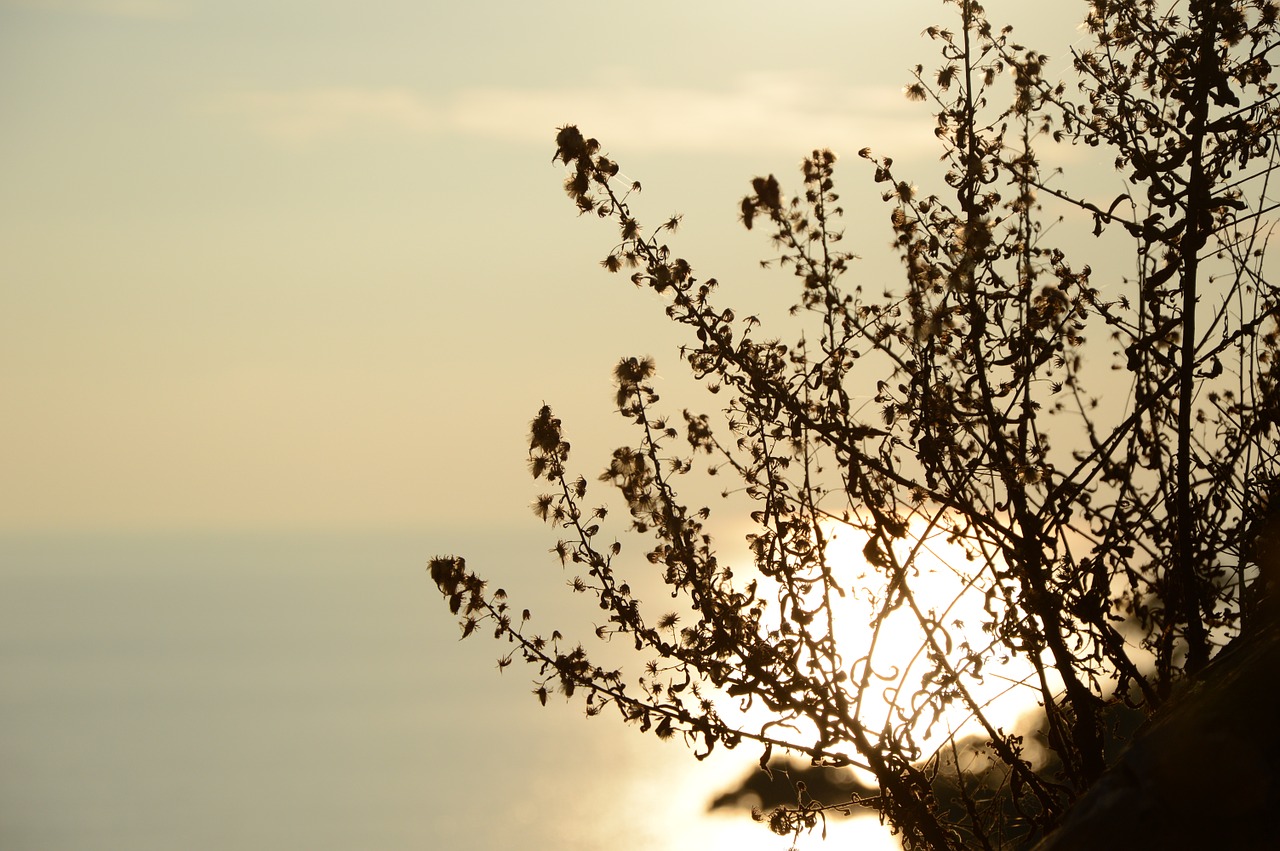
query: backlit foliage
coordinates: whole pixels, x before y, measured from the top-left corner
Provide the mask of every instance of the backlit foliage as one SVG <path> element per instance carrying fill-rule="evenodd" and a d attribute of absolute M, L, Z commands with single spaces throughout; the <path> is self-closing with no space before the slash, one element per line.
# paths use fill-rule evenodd
<path fill-rule="evenodd" d="M 910 848 L 1009 848 L 1047 832 L 1102 773 L 1118 747 L 1107 720 L 1120 703 L 1151 714 L 1228 642 L 1252 628 L 1263 527 L 1277 479 L 1277 293 L 1266 268 L 1278 100 L 1270 62 L 1277 44 L 1277 5 L 1269 0 L 1096 0 L 1085 5 L 1088 45 L 1074 52 L 1074 83 L 1046 78 L 1047 58 L 987 22 L 977 2 L 954 0 L 956 26 L 925 31 L 940 47 L 941 67 L 916 69 L 906 95 L 932 105 L 947 172 L 938 193 L 919 191 L 888 157 L 861 151 L 888 212 L 904 275 L 891 287 L 860 281 L 842 239 L 834 153 L 816 150 L 803 161 L 801 193 L 790 198 L 774 176 L 755 178 L 740 208 L 744 226 L 766 232 L 799 287 L 788 343 L 719 302 L 720 288 L 667 246 L 678 218 L 647 231 L 632 214 L 633 185 L 595 141 L 569 125 L 557 130 L 555 158 L 570 171 L 564 187 L 579 211 L 616 222 L 620 239 L 601 265 L 664 297 L 669 318 L 689 331 L 682 358 L 714 395 L 716 411 L 668 416 L 654 389 L 654 361 L 625 357 L 615 368 L 618 412 L 634 427 L 634 444 L 616 449 L 599 480 L 619 493 L 629 513 L 623 524 L 677 601 L 640 601 L 623 575 L 622 546 L 588 499 L 590 483 L 571 468 L 564 426 L 546 406 L 531 422 L 529 470 L 546 490 L 533 508 L 560 532 L 559 559 L 579 572 L 573 589 L 596 599 L 607 617 L 596 637 L 629 642 L 643 656 L 641 673 L 596 665 L 580 643 L 537 633 L 456 556 L 433 558 L 429 571 L 468 634 L 482 626 L 513 646 L 500 668 L 517 656 L 535 667 L 534 695 L 582 695 L 589 715 L 608 710 L 662 738 L 681 737 L 700 759 L 718 745 L 801 754 L 821 766 L 859 766 L 874 775 L 880 793 L 845 802 L 800 801 L 762 816 L 781 835 L 815 827 L 834 806 L 876 809 Z M 676 485 L 706 461 L 751 501 L 750 564 L 729 566 L 705 527 L 710 511 L 682 500 Z M 1049 755 L 1034 759 L 979 689 L 1007 657 L 1025 661 L 1020 687 L 1037 691 L 1042 713 L 1031 728 Z M 929 541 L 948 542 L 957 594 L 981 600 L 977 623 L 925 599 Z M 1041 161 L 1061 146 L 1107 168 L 1119 194 L 1094 199 Z M 907 617 L 918 627 L 919 651 L 912 660 L 887 659 L 877 641 L 889 617 Z M 836 634 L 852 599 L 871 628 L 867 646 L 842 646 Z M 1083 222 L 1085 256 L 1069 258 L 1048 227 L 1062 216 L 1061 229 Z M 833 558 L 832 530 L 860 542 L 858 563 Z M 963 741 L 941 729 L 956 710 L 969 721 Z"/>

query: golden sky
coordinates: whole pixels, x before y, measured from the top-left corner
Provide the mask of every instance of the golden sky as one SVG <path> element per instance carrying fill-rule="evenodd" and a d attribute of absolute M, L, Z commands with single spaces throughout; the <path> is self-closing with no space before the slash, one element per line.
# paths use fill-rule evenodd
<path fill-rule="evenodd" d="M 856 150 L 867 144 L 927 171 L 935 158 L 928 109 L 900 97 L 911 64 L 937 61 L 921 30 L 952 15 L 935 0 L 805 3 L 802 13 L 775 3 L 669 0 L 638 4 L 404 0 L 0 0 L 0 482 L 0 530 L 378 529 L 528 523 L 525 427 L 544 400 L 561 412 L 585 473 L 593 473 L 628 434 L 610 410 L 610 366 L 622 355 L 653 354 L 671 383 L 685 376 L 657 302 L 598 269 L 614 238 L 600 223 L 577 220 L 550 159 L 554 126 L 572 121 L 597 138 L 645 188 L 637 213 L 655 225 L 677 210 L 687 217 L 675 247 L 701 273 L 725 282 L 725 302 L 769 301 L 791 282 L 755 269 L 769 246 L 735 222 L 735 207 L 753 175 L 772 172 L 794 187 L 798 159 L 816 145 L 843 152 L 844 197 L 867 199 L 851 219 L 851 241 L 873 274 L 893 273 L 883 208 Z M 1081 9 L 1063 3 L 1050 48 L 1063 49 Z M 1048 28 L 1043 8 L 1028 23 Z"/>
<path fill-rule="evenodd" d="M 715 411 L 675 355 L 682 336 L 665 321 L 660 300 L 598 267 L 617 237 L 606 224 L 577 217 L 551 159 L 555 126 L 573 122 L 595 137 L 645 189 L 633 209 L 649 226 L 683 212 L 673 249 L 722 286 L 722 302 L 768 318 L 795 301 L 790 275 L 759 270 L 768 239 L 737 224 L 738 203 L 754 175 L 771 173 L 794 189 L 799 159 L 816 146 L 837 150 L 850 247 L 865 259 L 853 272 L 864 282 L 899 280 L 884 203 L 858 150 L 869 145 L 927 186 L 939 169 L 929 107 L 901 97 L 912 65 L 940 62 L 921 30 L 955 17 L 939 0 L 766 2 L 755 0 L 658 0 L 580 4 L 504 0 L 0 0 L 0 533 L 320 531 L 424 531 L 443 548 L 484 535 L 541 531 L 527 506 L 539 487 L 526 476 L 527 424 L 545 401 L 563 418 L 576 466 L 590 479 L 632 435 L 612 410 L 611 368 L 620 356 L 655 355 L 664 404 Z M 993 20 L 1009 20 L 1064 67 L 1084 3 L 988 2 Z M 689 847 L 784 847 L 736 813 L 731 826 L 702 824 Z M 715 783 L 643 769 L 694 823 Z M 861 819 L 833 828 L 846 845 L 875 842 Z M 636 785 L 636 801 L 656 801 L 655 788 Z M 464 649 L 489 667 L 491 646 Z M 76 623 L 43 609 L 38 623 Z"/>

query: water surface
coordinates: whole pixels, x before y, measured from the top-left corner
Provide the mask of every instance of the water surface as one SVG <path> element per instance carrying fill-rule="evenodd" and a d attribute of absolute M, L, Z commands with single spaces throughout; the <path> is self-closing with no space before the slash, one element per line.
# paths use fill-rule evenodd
<path fill-rule="evenodd" d="M 697 766 L 680 745 L 660 743 L 608 718 L 585 720 L 576 704 L 535 705 L 527 672 L 516 666 L 499 676 L 492 661 L 504 648 L 486 639 L 458 643 L 456 629 L 422 568 L 439 547 L 438 535 L 7 537 L 0 542 L 0 845 L 9 851 L 145 851 L 423 849 L 559 848 L 571 851 L 787 847 L 741 816 L 707 818 L 704 804 L 753 758 L 744 752 Z M 546 607 L 560 605 L 559 584 L 539 537 L 479 536 L 457 541 L 473 560 L 503 564 Z"/>

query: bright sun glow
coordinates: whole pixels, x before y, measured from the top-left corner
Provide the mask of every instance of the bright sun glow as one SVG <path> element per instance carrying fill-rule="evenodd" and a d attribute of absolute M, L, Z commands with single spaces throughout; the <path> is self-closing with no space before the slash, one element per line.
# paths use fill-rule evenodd
<path fill-rule="evenodd" d="M 864 551 L 869 537 L 850 524 L 823 523 L 827 561 L 846 596 L 834 599 L 832 630 L 844 667 L 855 681 L 870 661 L 874 673 L 858 713 L 864 728 L 876 734 L 890 721 L 896 730 L 908 725 L 922 760 L 932 756 L 950 737 L 981 736 L 984 732 L 962 700 L 955 700 L 936 716 L 916 698 L 932 668 L 926 650 L 926 626 L 992 727 L 1011 734 L 1023 716 L 1039 711 L 1041 695 L 1034 668 L 1027 658 L 993 642 L 992 635 L 981 627 L 993 618 L 983 604 L 1000 613 L 1001 594 L 986 602 L 999 560 L 969 551 L 963 542 L 949 540 L 945 516 L 931 527 L 923 517 L 914 517 L 893 551 L 898 563 L 907 565 L 915 608 L 901 601 L 873 627 L 887 600 L 885 573 L 870 566 Z M 741 851 L 782 851 L 792 846 L 791 838 L 772 835 L 765 825 L 751 822 L 743 810 L 711 814 L 691 810 L 680 822 L 690 824 L 701 848 Z M 870 810 L 852 819 L 833 814 L 827 821 L 827 843 L 820 840 L 820 830 L 801 835 L 795 845 L 801 850 L 838 847 L 888 851 L 901 847 Z M 666 775 L 660 787 L 637 790 L 637 799 L 650 800 L 659 793 L 705 803 L 708 771 L 716 772 L 719 753 L 682 779 Z M 720 765 L 711 785 L 718 789 L 732 788 L 751 765 L 731 760 Z M 746 709 L 733 703 L 721 707 L 732 717 L 736 708 L 749 728 L 773 719 L 773 714 L 759 702 Z M 1024 742 L 1026 758 L 1036 759 L 1034 743 Z M 1051 671 L 1046 671 L 1051 689 L 1060 687 Z M 875 784 L 871 775 L 858 771 L 863 782 Z"/>
<path fill-rule="evenodd" d="M 881 730 L 887 720 L 896 725 L 908 722 L 923 756 L 928 756 L 952 734 L 979 734 L 981 730 L 962 700 L 953 702 L 937 716 L 913 697 L 923 687 L 932 687 L 925 627 L 960 675 L 960 684 L 981 706 L 990 723 L 1009 732 L 1019 717 L 1035 710 L 1041 697 L 1032 663 L 995 644 L 981 625 L 992 617 L 983 607 L 993 583 L 992 559 L 967 550 L 963 543 L 951 541 L 941 522 L 931 527 L 917 516 L 894 552 L 900 563 L 909 565 L 910 585 L 916 608 L 900 601 L 874 629 L 873 620 L 883 610 L 887 584 L 884 574 L 869 566 L 863 552 L 868 535 L 841 523 L 826 526 L 828 560 L 849 594 L 838 602 L 833 629 L 846 669 L 853 668 L 855 679 L 870 663 L 874 681 L 862 706 L 862 719 L 867 729 Z"/>

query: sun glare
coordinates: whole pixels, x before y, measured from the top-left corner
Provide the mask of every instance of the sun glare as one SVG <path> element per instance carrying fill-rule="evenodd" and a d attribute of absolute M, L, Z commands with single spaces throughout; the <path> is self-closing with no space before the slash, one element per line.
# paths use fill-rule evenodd
<path fill-rule="evenodd" d="M 907 725 L 925 757 L 952 736 L 961 737 L 982 732 L 965 700 L 957 698 L 936 713 L 920 696 L 923 691 L 940 689 L 929 654 L 941 650 L 959 677 L 949 690 L 965 689 L 992 724 L 1010 731 L 1019 717 L 1035 710 L 1041 697 L 1032 663 L 996 643 L 981 625 L 991 620 L 987 591 L 994 585 L 993 558 L 979 555 L 949 537 L 942 524 L 930 525 L 915 517 L 893 555 L 907 568 L 912 599 L 909 603 L 898 594 L 889 595 L 886 575 L 870 566 L 863 552 L 869 537 L 850 525 L 831 524 L 824 527 L 827 559 L 838 579 L 842 577 L 846 596 L 836 602 L 832 632 L 854 682 L 869 669 L 870 686 L 860 707 L 865 728 L 879 731 L 886 724 Z"/>

